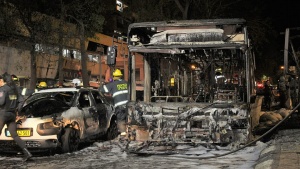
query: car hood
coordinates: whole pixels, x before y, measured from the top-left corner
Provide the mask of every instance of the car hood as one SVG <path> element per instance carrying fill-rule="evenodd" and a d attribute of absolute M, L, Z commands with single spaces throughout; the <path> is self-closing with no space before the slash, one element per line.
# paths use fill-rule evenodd
<path fill-rule="evenodd" d="M 52 97 L 47 97 L 45 98 L 41 98 L 33 101 L 28 104 L 23 106 L 18 115 L 22 116 L 23 115 L 31 117 L 39 117 L 48 116 L 50 115 L 62 113 L 64 111 L 70 108 L 70 106 L 64 102 L 59 99 Z"/>

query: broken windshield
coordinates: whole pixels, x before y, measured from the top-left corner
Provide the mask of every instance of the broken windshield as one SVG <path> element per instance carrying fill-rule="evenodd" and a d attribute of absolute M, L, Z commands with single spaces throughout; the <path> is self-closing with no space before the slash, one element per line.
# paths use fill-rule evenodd
<path fill-rule="evenodd" d="M 26 105 L 34 101 L 44 98 L 55 98 L 60 101 L 64 102 L 68 105 L 71 106 L 71 103 L 72 105 L 74 99 L 77 92 L 73 91 L 69 91 L 63 92 L 64 91 L 60 91 L 58 92 L 52 92 L 40 93 L 36 93 L 34 94 L 26 100 L 25 105 Z"/>

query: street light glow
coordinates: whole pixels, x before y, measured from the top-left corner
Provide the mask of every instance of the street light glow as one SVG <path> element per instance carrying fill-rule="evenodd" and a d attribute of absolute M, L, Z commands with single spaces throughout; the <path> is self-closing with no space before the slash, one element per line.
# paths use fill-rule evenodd
<path fill-rule="evenodd" d="M 192 71 L 193 70 L 197 69 L 196 68 L 196 67 L 193 63 L 191 66 Z"/>

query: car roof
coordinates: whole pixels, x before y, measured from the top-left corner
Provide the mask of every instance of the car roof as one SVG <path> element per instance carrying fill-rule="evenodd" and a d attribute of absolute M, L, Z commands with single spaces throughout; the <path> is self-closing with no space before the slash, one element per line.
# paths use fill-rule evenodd
<path fill-rule="evenodd" d="M 37 91 L 36 93 L 40 93 L 55 92 L 67 92 L 65 91 L 69 92 L 67 91 L 72 92 L 77 92 L 81 89 L 75 88 L 53 88 L 49 89 L 45 89 Z"/>
<path fill-rule="evenodd" d="M 46 89 L 40 90 L 32 94 L 39 93 L 44 93 L 59 92 L 73 92 L 88 91 L 95 91 L 100 93 L 99 90 L 91 88 L 85 88 L 81 87 L 77 88 L 72 87 L 74 88 L 69 88 L 65 87 L 67 88 L 56 88 Z"/>

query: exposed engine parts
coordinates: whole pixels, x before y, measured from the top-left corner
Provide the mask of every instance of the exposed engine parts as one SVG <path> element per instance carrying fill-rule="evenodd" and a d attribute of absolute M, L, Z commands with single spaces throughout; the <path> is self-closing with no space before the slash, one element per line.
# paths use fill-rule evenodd
<path fill-rule="evenodd" d="M 202 108 L 196 107 L 188 107 L 188 103 L 184 103 L 181 105 L 186 107 L 176 107 L 178 103 L 175 105 L 171 103 L 162 105 L 159 108 L 157 104 L 151 105 L 147 105 L 142 103 L 138 103 L 135 105 L 131 105 L 129 110 L 129 124 L 140 126 L 147 128 L 149 134 L 147 139 L 151 140 L 155 139 L 189 143 L 217 143 L 228 144 L 232 142 L 246 142 L 247 138 L 248 122 L 248 116 L 246 106 L 234 107 L 233 105 L 216 103 L 208 105 Z"/>

